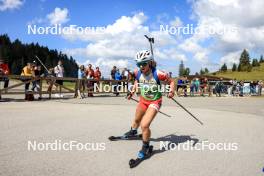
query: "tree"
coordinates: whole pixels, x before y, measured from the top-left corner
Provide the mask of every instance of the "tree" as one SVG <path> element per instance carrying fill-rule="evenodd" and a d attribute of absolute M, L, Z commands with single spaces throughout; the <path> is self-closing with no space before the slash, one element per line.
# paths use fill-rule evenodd
<path fill-rule="evenodd" d="M 183 62 L 183 60 L 181 60 L 181 62 L 179 66 L 179 76 L 183 76 L 184 74 L 185 68 Z"/>
<path fill-rule="evenodd" d="M 226 63 L 224 63 L 221 68 L 220 71 L 225 72 L 227 71 L 227 67 Z"/>
<path fill-rule="evenodd" d="M 205 74 L 208 74 L 209 72 L 208 68 L 205 68 L 204 70 Z"/>
<path fill-rule="evenodd" d="M 260 58 L 259 63 L 264 63 L 263 55 L 261 55 Z"/>
<path fill-rule="evenodd" d="M 236 71 L 237 69 L 237 65 L 234 63 L 232 67 L 232 71 Z"/>
<path fill-rule="evenodd" d="M 191 75 L 190 74 L 190 68 L 187 67 L 184 71 L 184 75 L 187 76 Z"/>
<path fill-rule="evenodd" d="M 35 58 L 35 54 L 36 56 L 37 54 L 42 61 L 48 68 L 51 67 L 55 67 L 58 61 L 59 60 L 63 60 L 63 64 L 65 68 L 65 76 L 68 77 L 77 77 L 78 66 L 74 59 L 71 56 L 70 58 L 66 55 L 61 52 L 59 54 L 57 50 L 51 50 L 46 47 L 41 46 L 37 43 L 24 44 L 22 43 L 17 39 L 13 42 L 11 42 L 7 34 L 3 34 L 5 35 L 0 35 L 0 57 L 4 58 L 7 62 L 9 66 L 11 74 L 20 74 L 22 69 L 25 65 L 27 62 L 31 62 L 36 59 Z"/>
<path fill-rule="evenodd" d="M 260 66 L 260 65 L 257 59 L 253 59 L 252 62 L 252 67 L 255 67 Z"/>
<path fill-rule="evenodd" d="M 200 74 L 200 75 L 204 75 L 205 73 L 205 72 L 201 67 Z"/>
<path fill-rule="evenodd" d="M 240 65 L 240 71 L 251 71 L 252 67 L 250 63 L 250 58 L 249 54 L 245 48 L 242 53 L 241 53 L 239 65 Z"/>
<path fill-rule="evenodd" d="M 239 64 L 237 70 L 239 73 L 241 70 L 241 64 Z"/>

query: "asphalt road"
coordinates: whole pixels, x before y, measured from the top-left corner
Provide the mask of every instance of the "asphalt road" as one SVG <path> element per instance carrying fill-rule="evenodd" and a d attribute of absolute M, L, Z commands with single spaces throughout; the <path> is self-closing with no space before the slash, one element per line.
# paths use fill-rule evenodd
<path fill-rule="evenodd" d="M 154 147 L 154 155 L 140 164 L 136 168 L 130 169 L 128 165 L 129 159 L 135 158 L 141 146 L 141 140 L 111 142 L 107 138 L 112 135 L 120 135 L 129 130 L 136 105 L 133 101 L 128 101 L 121 97 L 98 97 L 81 100 L 75 99 L 55 100 L 32 102 L 9 101 L 0 103 L 0 175 L 11 176 L 46 175 L 106 175 L 118 176 L 129 175 L 167 175 L 202 176 L 206 175 L 223 176 L 229 175 L 236 176 L 249 176 L 263 175 L 264 159 L 264 136 L 263 132 L 264 122 L 264 98 L 218 98 L 214 97 L 210 98 L 197 97 L 193 98 L 176 98 L 203 122 L 204 126 L 200 125 L 172 101 L 165 98 L 162 111 L 172 116 L 171 118 L 158 114 L 151 127 L 152 131 L 152 139 L 151 143 Z M 56 142 L 61 144 L 73 142 L 88 146 L 88 150 L 78 150 L 74 148 L 70 150 L 51 150 L 51 146 L 45 151 L 42 147 L 48 143 Z M 38 150 L 28 149 L 29 143 L 33 145 L 34 141 L 39 146 Z M 170 150 L 164 150 L 159 146 L 167 142 L 171 146 Z M 203 150 L 199 150 L 198 146 L 206 145 L 210 144 L 211 148 L 205 146 Z M 224 150 L 216 150 L 215 145 L 224 146 Z M 192 149 L 189 144 L 195 145 Z"/>

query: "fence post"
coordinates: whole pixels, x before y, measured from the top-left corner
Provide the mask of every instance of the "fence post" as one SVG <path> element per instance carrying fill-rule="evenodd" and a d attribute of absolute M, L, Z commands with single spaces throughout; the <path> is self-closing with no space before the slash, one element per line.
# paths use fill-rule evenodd
<path fill-rule="evenodd" d="M 42 79 L 41 77 L 39 81 L 40 81 L 39 87 L 40 85 L 39 92 L 39 99 L 42 99 Z"/>
<path fill-rule="evenodd" d="M 76 79 L 75 84 L 75 89 L 74 98 L 77 98 L 78 96 L 78 92 L 79 86 L 78 82 L 79 84 L 79 79 Z"/>

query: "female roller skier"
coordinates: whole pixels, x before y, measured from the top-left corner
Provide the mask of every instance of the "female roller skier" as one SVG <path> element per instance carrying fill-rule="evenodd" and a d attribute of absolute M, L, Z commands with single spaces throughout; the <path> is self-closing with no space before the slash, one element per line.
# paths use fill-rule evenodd
<path fill-rule="evenodd" d="M 161 106 L 162 102 L 162 94 L 160 90 L 160 81 L 163 81 L 170 85 L 168 97 L 171 98 L 174 96 L 175 89 L 174 82 L 169 76 L 169 75 L 161 71 L 156 69 L 156 64 L 153 59 L 153 57 L 149 51 L 145 50 L 144 51 L 138 52 L 135 60 L 139 70 L 136 70 L 135 73 L 136 79 L 132 90 L 127 98 L 130 99 L 139 87 L 140 93 L 140 99 L 136 110 L 135 117 L 132 123 L 131 130 L 124 134 L 124 136 L 131 137 L 136 136 L 138 127 L 140 126 L 142 131 L 142 137 L 143 145 L 141 150 L 139 151 L 138 158 L 144 158 L 149 152 L 150 147 L 149 142 L 151 134 L 150 125 L 152 121 L 155 117 Z"/>

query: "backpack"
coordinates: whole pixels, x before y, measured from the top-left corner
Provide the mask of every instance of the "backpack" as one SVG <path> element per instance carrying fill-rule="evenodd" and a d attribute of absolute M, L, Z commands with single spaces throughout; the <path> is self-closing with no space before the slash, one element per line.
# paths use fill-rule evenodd
<path fill-rule="evenodd" d="M 159 86 L 160 84 L 160 80 L 158 78 L 157 69 L 153 68 L 152 67 L 152 72 L 153 76 L 156 81 Z M 136 79 L 138 82 L 140 77 L 142 73 L 142 72 L 139 70 L 136 77 Z"/>

